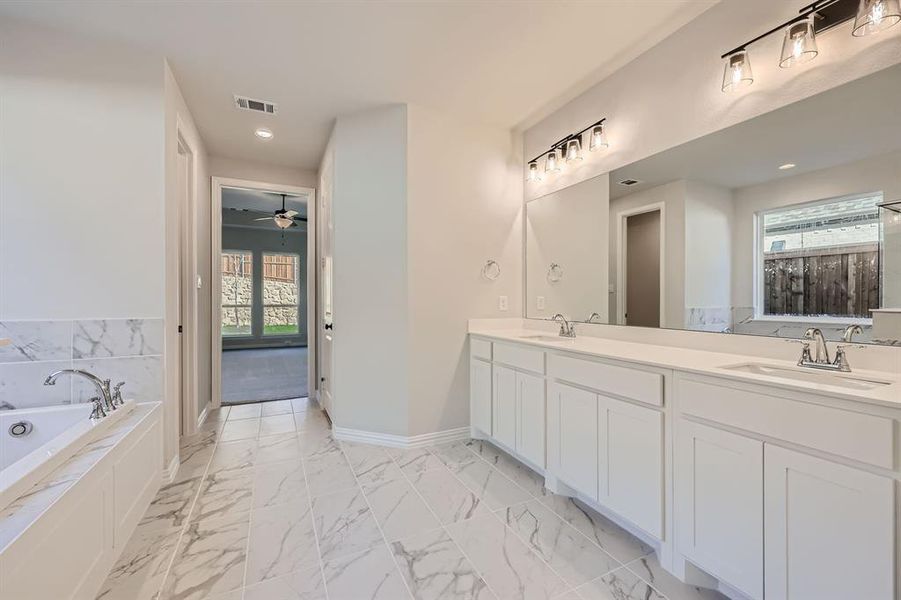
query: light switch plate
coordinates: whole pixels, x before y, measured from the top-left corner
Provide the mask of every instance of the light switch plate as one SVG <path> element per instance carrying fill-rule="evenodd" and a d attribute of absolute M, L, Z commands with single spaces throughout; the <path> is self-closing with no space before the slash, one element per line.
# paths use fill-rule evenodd
<path fill-rule="evenodd" d="M 508 297 L 504 295 L 500 295 L 498 301 L 498 307 L 500 311 L 507 311 L 508 309 Z"/>
<path fill-rule="evenodd" d="M 543 296 L 538 296 L 536 299 L 536 306 L 537 310 L 544 310 L 545 308 L 545 297 Z"/>

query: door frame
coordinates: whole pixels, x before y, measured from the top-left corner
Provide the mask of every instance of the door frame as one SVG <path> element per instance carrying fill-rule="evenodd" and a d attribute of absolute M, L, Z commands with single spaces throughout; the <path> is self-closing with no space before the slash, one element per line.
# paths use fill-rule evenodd
<path fill-rule="evenodd" d="M 627 325 L 625 315 L 627 298 L 625 286 L 627 275 L 626 271 L 627 251 L 627 218 L 653 212 L 660 212 L 659 227 L 659 285 L 660 289 L 659 310 L 660 327 L 665 329 L 665 244 L 666 240 L 665 233 L 666 215 L 664 202 L 658 202 L 616 212 L 617 235 L 616 248 L 618 259 L 616 263 L 616 325 Z"/>
<path fill-rule="evenodd" d="M 185 155 L 187 159 L 186 204 L 178 209 L 178 223 L 180 274 L 178 284 L 181 321 L 182 330 L 178 338 L 181 348 L 181 376 L 179 380 L 181 404 L 179 408 L 179 436 L 193 434 L 199 425 L 197 400 L 199 396 L 198 368 L 199 360 L 198 351 L 199 331 L 198 298 L 193 284 L 197 262 L 197 246 L 195 232 L 197 201 L 196 153 L 184 134 L 187 130 L 180 118 L 177 118 L 176 146 L 178 155 Z"/>
<path fill-rule="evenodd" d="M 222 358 L 221 317 L 221 275 L 220 270 L 222 250 L 222 188 L 239 188 L 283 194 L 307 195 L 307 263 L 306 267 L 307 285 L 307 337 L 308 359 L 308 395 L 312 396 L 314 392 L 313 387 L 316 381 L 316 360 L 315 337 L 312 333 L 311 323 L 316 323 L 315 309 L 316 301 L 310 302 L 311 294 L 314 298 L 318 285 L 315 266 L 316 233 L 316 188 L 305 187 L 251 180 L 212 176 L 211 181 L 211 283 L 210 287 L 211 299 L 211 320 L 210 325 L 211 347 L 211 397 L 210 408 L 217 408 L 221 406 L 221 380 Z"/>

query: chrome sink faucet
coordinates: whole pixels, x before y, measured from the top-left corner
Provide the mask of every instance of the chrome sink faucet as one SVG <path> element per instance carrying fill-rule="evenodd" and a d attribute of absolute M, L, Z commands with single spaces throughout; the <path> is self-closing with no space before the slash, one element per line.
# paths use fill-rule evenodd
<path fill-rule="evenodd" d="M 117 408 L 113 401 L 113 396 L 110 387 L 110 380 L 104 380 L 93 374 L 87 371 L 79 369 L 62 369 L 51 374 L 44 380 L 44 385 L 55 385 L 57 379 L 60 375 L 67 374 L 84 378 L 91 382 L 97 389 L 99 396 L 91 399 L 95 406 L 92 414 L 92 418 L 101 417 L 106 415 L 106 411 L 111 411 Z"/>
<path fill-rule="evenodd" d="M 601 322 L 601 318 L 600 314 L 596 312 L 592 312 L 589 316 L 586 322 L 587 323 L 592 323 L 594 319 L 598 319 L 598 322 Z"/>
<path fill-rule="evenodd" d="M 552 317 L 552 320 L 560 322 L 560 329 L 559 336 L 563 337 L 572 338 L 576 337 L 575 327 L 574 323 L 569 322 L 562 314 L 558 313 Z"/>
<path fill-rule="evenodd" d="M 837 345 L 835 358 L 831 360 L 825 338 L 819 328 L 808 328 L 802 341 L 803 346 L 801 355 L 797 366 L 845 372 L 851 371 L 844 348 L 848 345 Z M 850 343 L 854 335 L 862 332 L 861 326 L 855 324 L 847 326 L 843 335 L 843 341 Z M 810 346 L 812 342 L 815 346 L 812 355 Z"/>

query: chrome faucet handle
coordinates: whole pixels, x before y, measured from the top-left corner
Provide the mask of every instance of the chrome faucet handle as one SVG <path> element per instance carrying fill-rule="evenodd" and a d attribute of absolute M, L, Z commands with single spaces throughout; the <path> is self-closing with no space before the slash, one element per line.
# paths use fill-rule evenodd
<path fill-rule="evenodd" d="M 114 406 L 120 406 L 124 404 L 121 390 L 125 383 L 124 381 L 118 383 L 113 387 L 112 394 L 112 401 Z"/>
<path fill-rule="evenodd" d="M 104 409 L 102 400 L 100 396 L 95 396 L 88 400 L 92 403 L 93 407 L 90 417 L 91 420 L 98 420 L 107 416 L 107 414 Z"/>

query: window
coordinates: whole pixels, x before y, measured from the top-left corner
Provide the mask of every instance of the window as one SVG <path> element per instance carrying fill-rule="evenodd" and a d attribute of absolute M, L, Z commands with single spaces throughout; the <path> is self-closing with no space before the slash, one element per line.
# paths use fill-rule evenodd
<path fill-rule="evenodd" d="M 251 318 L 251 307 L 253 303 L 252 266 L 252 253 L 246 251 L 232 250 L 227 250 L 222 252 L 221 263 L 221 293 L 222 315 L 221 332 L 223 336 L 248 336 L 252 335 Z"/>
<path fill-rule="evenodd" d="M 295 254 L 287 254 L 263 253 L 263 335 L 297 335 L 299 331 L 299 317 L 300 257 Z"/>
<path fill-rule="evenodd" d="M 879 307 L 881 296 L 880 268 L 881 230 L 878 204 L 882 201 L 882 194 L 870 194 L 786 207 L 758 214 L 760 249 L 757 259 L 758 295 L 757 315 L 767 317 L 810 317 L 812 321 L 822 317 L 871 318 L 870 310 Z"/>

